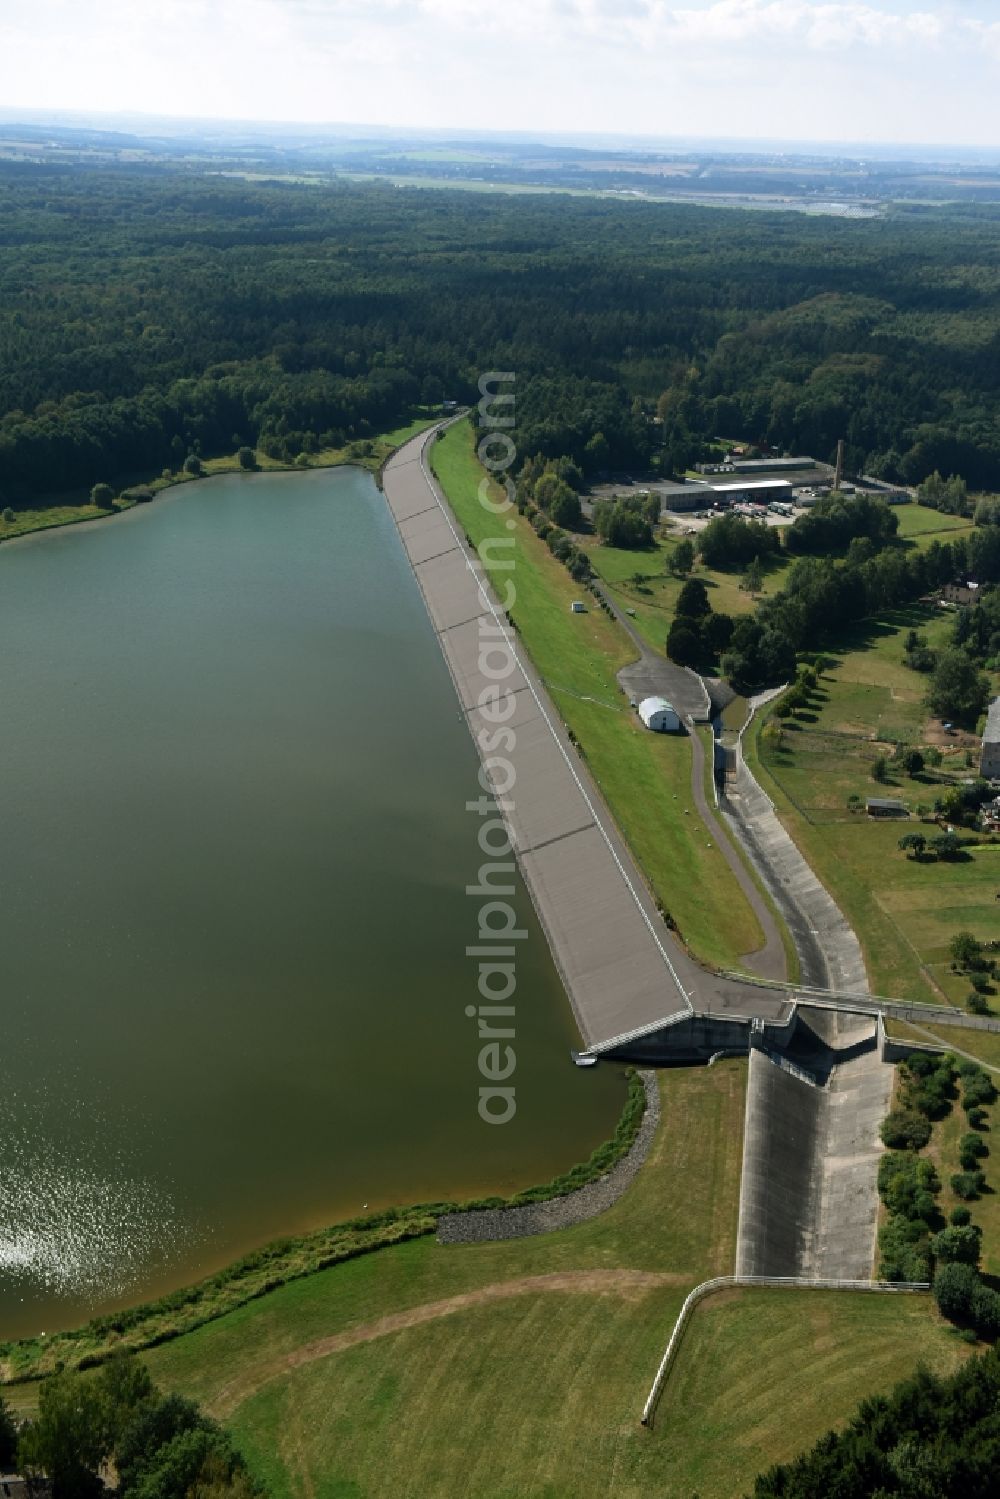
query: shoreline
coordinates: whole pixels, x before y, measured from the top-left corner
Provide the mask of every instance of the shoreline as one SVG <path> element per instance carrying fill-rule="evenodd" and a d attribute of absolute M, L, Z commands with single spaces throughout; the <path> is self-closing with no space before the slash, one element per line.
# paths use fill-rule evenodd
<path fill-rule="evenodd" d="M 441 417 L 429 417 L 424 424 L 401 438 L 382 455 L 350 455 L 347 450 L 327 450 L 337 455 L 327 459 L 319 455 L 307 465 L 270 460 L 251 469 L 243 469 L 233 455 L 205 459 L 206 465 L 213 465 L 198 475 L 185 475 L 180 471 L 167 480 L 160 475 L 148 480 L 138 480 L 126 487 L 132 489 L 143 487 L 154 491 L 150 500 L 123 499 L 124 489 L 110 510 L 101 510 L 84 500 L 75 505 L 71 500 L 61 504 L 58 495 L 48 504 L 26 505 L 23 511 L 40 514 L 74 509 L 88 512 L 40 522 L 7 533 L 4 522 L 0 521 L 0 546 L 29 537 L 104 520 L 111 520 L 152 503 L 167 492 L 209 479 L 232 474 L 304 474 L 312 471 L 354 467 L 370 472 L 381 491 L 384 468 L 403 445 L 439 422 Z M 398 429 L 364 440 L 376 447 L 398 433 Z"/>
<path fill-rule="evenodd" d="M 120 1352 L 140 1352 L 191 1332 L 284 1285 L 378 1250 L 433 1235 L 442 1217 L 506 1209 L 517 1210 L 555 1200 L 566 1202 L 612 1175 L 620 1162 L 629 1156 L 643 1128 L 648 1110 L 649 1089 L 635 1069 L 626 1069 L 627 1093 L 614 1133 L 587 1159 L 545 1184 L 525 1189 L 509 1198 L 479 1198 L 463 1203 L 421 1203 L 346 1220 L 301 1236 L 274 1240 L 232 1262 L 216 1273 L 156 1299 L 100 1316 L 68 1330 L 0 1342 L 0 1389 L 35 1382 L 63 1367 L 81 1370 L 98 1366 Z"/>
<path fill-rule="evenodd" d="M 592 1219 L 615 1204 L 631 1184 L 646 1159 L 661 1118 L 659 1092 L 655 1071 L 641 1068 L 637 1074 L 645 1092 L 645 1106 L 638 1130 L 629 1148 L 604 1175 L 563 1195 L 521 1205 L 510 1205 L 493 1209 L 470 1209 L 441 1215 L 437 1225 L 437 1240 L 443 1244 L 464 1244 L 502 1241 L 554 1232 Z"/>

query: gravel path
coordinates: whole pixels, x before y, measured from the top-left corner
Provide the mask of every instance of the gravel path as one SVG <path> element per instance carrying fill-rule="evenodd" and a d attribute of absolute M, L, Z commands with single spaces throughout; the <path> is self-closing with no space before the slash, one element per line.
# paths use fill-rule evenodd
<path fill-rule="evenodd" d="M 453 1213 L 442 1216 L 438 1223 L 437 1238 L 440 1243 L 466 1243 L 504 1240 L 541 1234 L 571 1226 L 597 1216 L 615 1203 L 632 1181 L 645 1160 L 660 1118 L 659 1092 L 655 1072 L 643 1069 L 639 1074 L 646 1093 L 646 1107 L 638 1133 L 630 1149 L 605 1176 L 565 1196 L 517 1207 Z"/>

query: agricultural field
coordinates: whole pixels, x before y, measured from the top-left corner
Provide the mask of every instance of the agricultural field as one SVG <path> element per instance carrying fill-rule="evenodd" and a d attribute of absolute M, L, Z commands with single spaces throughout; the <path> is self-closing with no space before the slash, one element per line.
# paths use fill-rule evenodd
<path fill-rule="evenodd" d="M 983 940 L 996 934 L 996 895 L 1000 887 L 1000 845 L 981 845 L 949 863 L 908 859 L 897 849 L 900 834 L 917 826 L 916 817 L 930 809 L 944 782 L 970 775 L 963 748 L 946 750 L 940 772 L 926 771 L 914 779 L 891 766 L 886 785 L 872 779 L 873 763 L 900 743 L 919 745 L 926 742 L 925 678 L 903 664 L 906 631 L 917 628 L 931 645 L 941 645 L 951 628 L 951 614 L 917 605 L 866 623 L 827 662 L 809 707 L 783 726 L 779 739 L 763 732 L 759 722 L 747 737 L 747 755 L 800 847 L 841 906 L 862 941 L 875 992 L 925 1002 L 964 1003 L 969 981 L 951 972 L 948 942 L 958 929 L 967 929 Z M 901 800 L 911 809 L 911 820 L 876 822 L 848 806 L 850 796 L 883 795 Z"/>
<path fill-rule="evenodd" d="M 517 543 L 515 573 L 516 600 L 512 612 L 515 626 L 580 747 L 621 829 L 653 889 L 693 952 L 707 962 L 726 967 L 763 945 L 762 931 L 733 873 L 694 808 L 691 793 L 692 751 L 685 736 L 649 734 L 630 710 L 616 680 L 615 671 L 635 655 L 623 630 L 584 593 L 590 606 L 584 614 L 571 614 L 570 603 L 581 596 L 581 588 L 552 556 L 523 517 L 516 516 L 514 533 Z M 491 515 L 476 500 L 482 472 L 474 453 L 469 427 L 463 422 L 450 429 L 433 447 L 433 466 L 463 527 L 476 546 L 489 536 L 508 536 L 505 518 Z"/>

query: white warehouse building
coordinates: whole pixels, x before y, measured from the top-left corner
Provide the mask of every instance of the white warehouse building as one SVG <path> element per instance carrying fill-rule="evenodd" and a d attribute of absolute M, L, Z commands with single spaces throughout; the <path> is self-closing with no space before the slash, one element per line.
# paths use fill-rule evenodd
<path fill-rule="evenodd" d="M 676 711 L 668 700 L 659 696 L 650 696 L 639 703 L 638 712 L 643 722 L 648 729 L 658 732 L 677 732 L 680 728 L 680 718 Z"/>

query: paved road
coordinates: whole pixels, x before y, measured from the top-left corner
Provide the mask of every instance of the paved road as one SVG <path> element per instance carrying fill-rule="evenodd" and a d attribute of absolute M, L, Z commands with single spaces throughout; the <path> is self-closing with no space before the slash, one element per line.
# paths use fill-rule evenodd
<path fill-rule="evenodd" d="M 638 654 L 637 660 L 621 668 L 617 674 L 618 681 L 628 696 L 639 702 L 647 696 L 663 696 L 669 700 L 681 717 L 698 722 L 708 722 L 712 715 L 711 700 L 701 677 L 691 669 L 678 666 L 650 647 L 610 590 L 603 585 L 598 585 L 599 591 L 618 622 L 630 637 Z"/>
<path fill-rule="evenodd" d="M 722 810 L 770 892 L 791 933 L 800 961 L 801 982 L 808 985 L 859 994 L 866 992 L 868 981 L 862 950 L 856 934 L 783 825 L 773 805 L 744 762 L 741 737 L 735 749 L 735 765 L 721 800 Z"/>

